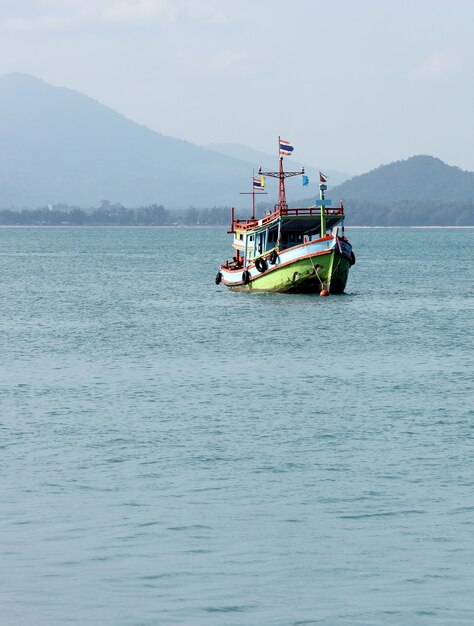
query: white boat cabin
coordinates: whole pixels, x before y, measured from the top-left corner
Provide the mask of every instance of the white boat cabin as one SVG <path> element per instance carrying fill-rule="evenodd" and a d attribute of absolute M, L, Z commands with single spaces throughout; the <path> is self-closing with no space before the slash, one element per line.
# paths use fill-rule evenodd
<path fill-rule="evenodd" d="M 275 218 L 275 214 L 270 214 L 259 220 L 236 220 L 233 224 L 234 241 L 233 246 L 236 251 L 234 262 L 239 266 L 245 266 L 254 259 L 271 252 L 275 248 L 281 251 L 309 242 L 336 236 L 343 236 L 343 227 L 344 213 L 342 207 L 325 209 L 325 232 L 321 234 L 321 220 L 320 207 L 314 207 L 298 209 L 287 209 L 287 215 Z"/>

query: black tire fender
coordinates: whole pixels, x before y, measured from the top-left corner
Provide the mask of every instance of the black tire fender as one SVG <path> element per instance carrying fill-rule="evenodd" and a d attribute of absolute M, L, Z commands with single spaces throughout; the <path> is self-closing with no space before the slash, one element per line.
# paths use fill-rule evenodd
<path fill-rule="evenodd" d="M 267 264 L 266 260 L 262 257 L 260 257 L 255 260 L 255 266 L 257 270 L 261 273 L 265 272 L 267 268 Z"/>
<path fill-rule="evenodd" d="M 221 283 L 222 277 L 222 273 L 219 271 L 216 275 L 215 280 L 215 284 L 218 285 Z"/>
<path fill-rule="evenodd" d="M 275 250 L 273 250 L 270 254 L 269 259 L 268 259 L 270 264 L 273 265 L 275 264 L 278 258 L 278 252 Z"/>
<path fill-rule="evenodd" d="M 250 273 L 248 270 L 244 270 L 242 274 L 242 281 L 245 285 L 249 283 L 250 281 Z"/>

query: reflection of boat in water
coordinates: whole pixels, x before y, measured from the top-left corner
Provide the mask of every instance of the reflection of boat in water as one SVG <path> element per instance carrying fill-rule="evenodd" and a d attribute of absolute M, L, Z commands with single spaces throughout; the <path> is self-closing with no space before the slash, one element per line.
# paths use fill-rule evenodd
<path fill-rule="evenodd" d="M 343 292 L 347 281 L 349 269 L 356 260 L 350 244 L 344 234 L 344 209 L 341 201 L 340 207 L 332 208 L 324 195 L 327 188 L 325 177 L 320 174 L 319 197 L 313 206 L 306 208 L 289 208 L 286 202 L 285 179 L 291 176 L 304 175 L 304 169 L 300 172 L 283 172 L 283 156 L 280 156 L 278 172 L 258 172 L 263 176 L 279 178 L 279 190 L 278 201 L 273 212 L 269 212 L 260 220 L 255 219 L 255 199 L 252 193 L 252 218 L 245 220 L 235 220 L 233 208 L 231 228 L 228 232 L 234 236 L 233 247 L 236 253 L 233 259 L 222 264 L 216 277 L 216 284 L 221 283 L 236 291 L 289 292 L 318 293 L 324 295 Z"/>

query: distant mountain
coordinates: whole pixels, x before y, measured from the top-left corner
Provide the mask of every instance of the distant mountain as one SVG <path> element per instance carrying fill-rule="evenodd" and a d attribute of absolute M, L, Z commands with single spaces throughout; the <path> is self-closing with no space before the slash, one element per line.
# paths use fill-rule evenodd
<path fill-rule="evenodd" d="M 140 125 L 86 96 L 69 89 L 51 86 L 36 78 L 22 74 L 10 74 L 0 77 L 0 207 L 35 207 L 47 204 L 69 204 L 82 207 L 97 206 L 104 199 L 130 206 L 158 203 L 169 209 L 226 205 L 248 206 L 247 198 L 239 195 L 252 173 L 251 163 L 160 134 Z"/>
<path fill-rule="evenodd" d="M 215 144 L 205 148 L 160 134 L 136 123 L 88 97 L 72 90 L 48 85 L 36 78 L 22 74 L 0 76 L 0 209 L 44 206 L 48 204 L 86 207 L 99 206 L 104 199 L 130 207 L 158 204 L 169 210 L 224 206 L 249 207 L 248 197 L 238 193 L 248 188 L 253 167 L 276 168 L 278 158 L 237 144 Z M 330 190 L 330 197 L 336 205 L 343 198 L 347 209 L 348 223 L 369 225 L 398 224 L 474 224 L 474 174 L 446 164 L 432 156 L 416 156 L 375 169 L 346 181 Z M 297 200 L 302 191 L 300 178 L 288 179 L 287 197 L 290 204 L 303 206 L 313 204 L 317 189 L 316 171 L 305 168 L 311 178 L 304 200 Z M 276 199 L 277 185 L 269 183 L 266 204 L 272 206 Z M 323 169 L 333 183 L 344 174 Z M 287 158 L 284 165 L 298 170 L 302 165 Z"/>
<path fill-rule="evenodd" d="M 231 143 L 216 143 L 202 146 L 227 156 L 240 159 L 253 164 L 256 169 L 260 166 L 265 169 L 272 170 L 278 167 L 278 154 L 273 155 L 258 151 L 250 147 L 241 144 Z M 336 170 L 326 169 L 322 166 L 318 167 L 310 164 L 303 164 L 291 158 L 285 157 L 285 169 L 298 171 L 304 165 L 305 171 L 314 181 L 320 169 L 328 176 L 328 183 L 330 187 L 340 184 L 350 178 L 348 174 Z"/>
<path fill-rule="evenodd" d="M 339 199 L 364 200 L 388 204 L 403 201 L 436 201 L 459 200 L 474 200 L 474 172 L 464 171 L 457 167 L 447 165 L 439 159 L 431 156 L 419 155 L 387 165 L 383 165 L 367 173 L 352 178 L 333 189 L 330 193 Z"/>
<path fill-rule="evenodd" d="M 415 156 L 404 160 L 381 166 L 367 173 L 353 178 L 330 190 L 328 196 L 336 207 L 342 199 L 344 201 L 347 225 L 381 226 L 474 226 L 474 173 L 447 165 L 439 159 L 429 156 Z M 295 206 L 309 206 L 308 200 L 304 199 L 296 202 Z"/>

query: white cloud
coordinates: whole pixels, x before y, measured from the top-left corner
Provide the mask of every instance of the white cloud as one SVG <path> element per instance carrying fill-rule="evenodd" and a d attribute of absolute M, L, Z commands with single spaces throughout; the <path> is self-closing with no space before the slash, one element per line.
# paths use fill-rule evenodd
<path fill-rule="evenodd" d="M 415 67 L 412 73 L 412 77 L 418 80 L 430 81 L 434 81 L 446 78 L 457 72 L 461 68 L 462 60 L 460 56 L 452 50 L 447 49 L 438 52 L 424 59 L 419 65 Z"/>
<path fill-rule="evenodd" d="M 28 19 L 16 17 L 12 18 L 8 18 L 0 21 L 0 29 L 15 32 L 31 32 L 41 30 L 52 30 L 64 28 L 66 26 L 71 22 L 70 18 L 62 15 L 45 15 L 34 19 Z"/>
<path fill-rule="evenodd" d="M 6 11 L 2 10 L 0 1 L 0 29 L 18 32 L 28 32 L 38 30 L 51 29 L 82 24 L 104 22 L 110 23 L 137 22 L 153 22 L 170 23 L 187 18 L 195 22 L 205 22 L 219 25 L 229 21 L 229 12 L 232 8 L 232 4 L 224 4 L 219 0 L 23 0 Z"/>
<path fill-rule="evenodd" d="M 224 11 L 222 2 L 216 2 L 216 0 L 178 0 L 185 13 L 187 13 L 190 18 L 211 23 L 218 24 L 228 23 L 229 17 L 227 11 L 232 8 L 232 3 L 226 4 L 225 7 L 226 11 Z"/>
<path fill-rule="evenodd" d="M 115 21 L 155 20 L 169 23 L 176 20 L 178 11 L 175 3 L 171 0 L 128 0 L 111 4 L 103 13 L 103 17 L 108 20 Z"/>
<path fill-rule="evenodd" d="M 180 18 L 188 18 L 192 21 L 214 24 L 222 24 L 228 21 L 229 17 L 228 12 L 232 5 L 224 5 L 218 0 L 31 0 L 13 7 L 7 12 L 2 10 L 0 4 L 0 28 L 9 30 L 25 32 L 35 30 L 58 28 L 70 24 L 80 24 L 105 21 L 110 23 L 117 22 L 139 21 L 143 22 L 150 21 L 169 23 L 174 22 Z"/>
<path fill-rule="evenodd" d="M 246 53 L 229 50 L 224 50 L 208 58 L 208 67 L 211 71 L 218 72 L 238 71 L 247 67 L 247 57 Z"/>
<path fill-rule="evenodd" d="M 41 0 L 40 4 L 47 9 L 51 9 L 55 11 L 74 12 L 80 11 L 80 9 L 85 8 L 89 10 L 94 7 L 96 7 L 101 4 L 108 4 L 107 0 Z"/>

